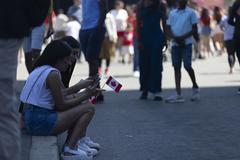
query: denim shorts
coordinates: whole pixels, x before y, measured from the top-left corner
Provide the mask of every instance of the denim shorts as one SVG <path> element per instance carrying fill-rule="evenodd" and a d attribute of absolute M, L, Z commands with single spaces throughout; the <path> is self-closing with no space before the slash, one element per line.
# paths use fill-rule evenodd
<path fill-rule="evenodd" d="M 192 44 L 188 44 L 190 45 L 180 46 L 173 46 L 172 49 L 172 64 L 174 68 L 181 68 L 181 65 L 182 61 L 183 61 L 185 69 L 186 68 L 191 68 L 192 66 Z"/>
<path fill-rule="evenodd" d="M 51 135 L 53 129 L 56 123 L 57 119 L 57 113 L 56 111 L 43 108 L 28 104 L 27 105 L 28 107 L 23 109 L 23 116 L 24 124 L 27 130 L 27 131 L 30 135 L 43 136 Z"/>
<path fill-rule="evenodd" d="M 42 48 L 43 43 L 44 39 L 45 28 L 45 24 L 41 24 L 43 25 L 33 28 L 33 29 L 30 35 L 29 36 L 24 38 L 23 44 L 23 48 L 25 53 L 30 53 L 32 49 L 37 49 L 41 50 Z"/>
<path fill-rule="evenodd" d="M 103 41 L 105 37 L 105 34 L 106 30 L 104 26 L 101 30 L 102 31 L 98 31 L 97 28 L 88 29 L 84 30 L 80 30 L 80 37 L 81 47 L 85 57 L 86 61 L 91 62 L 97 60 L 99 60 L 99 56 L 102 44 Z"/>

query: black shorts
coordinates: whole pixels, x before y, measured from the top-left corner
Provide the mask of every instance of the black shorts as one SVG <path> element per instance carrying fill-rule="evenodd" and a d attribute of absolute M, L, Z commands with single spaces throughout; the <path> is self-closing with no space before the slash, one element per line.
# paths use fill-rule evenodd
<path fill-rule="evenodd" d="M 85 56 L 86 61 L 91 62 L 99 59 L 99 56 L 103 40 L 104 40 L 106 30 L 105 27 L 102 27 L 100 30 L 96 28 L 88 29 L 84 30 L 80 30 L 80 37 L 81 47 L 83 52 Z"/>

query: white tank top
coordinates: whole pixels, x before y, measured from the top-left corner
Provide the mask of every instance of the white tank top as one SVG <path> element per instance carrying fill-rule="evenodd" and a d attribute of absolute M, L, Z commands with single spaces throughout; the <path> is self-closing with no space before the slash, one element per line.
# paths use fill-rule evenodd
<path fill-rule="evenodd" d="M 46 88 L 46 80 L 48 76 L 51 71 L 57 71 L 61 77 L 59 70 L 48 65 L 44 65 L 44 66 L 39 67 L 32 71 L 27 80 L 25 85 L 22 90 L 20 97 L 20 99 L 22 102 L 34 105 L 40 107 L 53 110 L 55 105 L 55 103 L 52 95 L 51 90 Z"/>

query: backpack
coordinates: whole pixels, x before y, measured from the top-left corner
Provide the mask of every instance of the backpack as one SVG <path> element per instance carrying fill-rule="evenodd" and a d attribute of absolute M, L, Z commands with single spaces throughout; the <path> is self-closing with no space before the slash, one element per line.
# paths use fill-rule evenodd
<path fill-rule="evenodd" d="M 51 4 L 51 0 L 25 0 L 21 3 L 26 3 L 24 4 L 25 10 L 25 14 L 27 18 L 29 25 L 29 26 L 33 27 L 41 25 L 44 21 L 49 11 Z"/>

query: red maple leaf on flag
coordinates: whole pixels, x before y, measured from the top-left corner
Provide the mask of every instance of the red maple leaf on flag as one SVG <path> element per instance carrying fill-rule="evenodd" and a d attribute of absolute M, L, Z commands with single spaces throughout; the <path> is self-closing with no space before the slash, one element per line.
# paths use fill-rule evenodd
<path fill-rule="evenodd" d="M 112 84 L 111 85 L 114 87 L 116 86 L 116 82 L 114 81 L 110 83 Z"/>
<path fill-rule="evenodd" d="M 111 76 L 110 76 L 107 81 L 106 84 L 110 87 L 117 93 L 119 92 L 122 87 L 122 85 Z"/>

